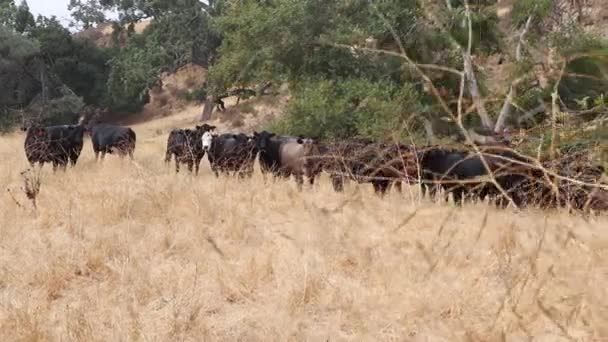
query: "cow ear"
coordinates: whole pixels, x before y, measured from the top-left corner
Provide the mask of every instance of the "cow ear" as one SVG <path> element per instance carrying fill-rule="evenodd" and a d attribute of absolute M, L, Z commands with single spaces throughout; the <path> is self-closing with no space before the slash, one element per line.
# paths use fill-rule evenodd
<path fill-rule="evenodd" d="M 298 144 L 303 144 L 304 142 L 302 138 L 298 138 L 297 141 Z"/>

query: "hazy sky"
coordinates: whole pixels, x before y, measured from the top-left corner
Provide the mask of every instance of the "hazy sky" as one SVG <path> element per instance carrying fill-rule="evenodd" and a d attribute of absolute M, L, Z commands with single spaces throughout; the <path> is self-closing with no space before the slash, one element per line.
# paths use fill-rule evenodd
<path fill-rule="evenodd" d="M 55 15 L 63 24 L 67 24 L 71 19 L 70 14 L 67 8 L 70 0 L 27 0 L 30 10 L 36 18 L 39 14 L 48 17 Z M 16 4 L 20 3 L 20 1 L 15 1 Z"/>

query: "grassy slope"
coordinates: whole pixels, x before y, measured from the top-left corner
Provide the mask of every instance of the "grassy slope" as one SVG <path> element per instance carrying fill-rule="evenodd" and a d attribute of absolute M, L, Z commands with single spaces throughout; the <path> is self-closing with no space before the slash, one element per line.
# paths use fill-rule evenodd
<path fill-rule="evenodd" d="M 530 335 L 546 341 L 585 340 L 608 338 L 608 236 L 606 216 L 586 220 L 559 212 L 495 210 L 480 204 L 459 209 L 418 200 L 415 194 L 391 195 L 383 201 L 373 196 L 370 187 L 348 187 L 346 194 L 334 194 L 326 178 L 317 186 L 298 194 L 292 181 L 265 185 L 260 175 L 244 182 L 212 177 L 205 160 L 201 176 L 195 178 L 186 174 L 175 175 L 162 164 L 167 129 L 162 120 L 137 126 L 138 142 L 135 164 L 109 158 L 104 165 L 95 165 L 88 138 L 79 165 L 65 174 L 43 170 L 37 214 L 21 191 L 21 171 L 27 167 L 20 134 L 0 136 L 0 189 L 11 189 L 0 194 L 0 341 L 73 340 L 91 341 L 126 340 L 161 341 L 238 340 L 256 341 L 321 340 L 412 340 L 417 341 L 500 340 L 518 341 Z"/>

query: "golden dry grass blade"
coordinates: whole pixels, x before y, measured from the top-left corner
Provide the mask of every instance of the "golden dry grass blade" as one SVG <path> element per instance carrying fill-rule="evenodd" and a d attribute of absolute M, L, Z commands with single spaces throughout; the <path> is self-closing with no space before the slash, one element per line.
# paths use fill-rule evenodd
<path fill-rule="evenodd" d="M 36 199 L 37 215 L 31 215 L 20 172 L 28 167 L 23 151 L 22 134 L 0 136 L 0 188 L 0 198 L 0 341 L 32 340 L 41 341 L 73 340 L 94 341 L 138 340 L 159 341 L 246 341 L 477 340 L 525 340 L 534 335 L 550 340 L 598 340 L 608 337 L 608 294 L 602 284 L 608 283 L 608 219 L 604 216 L 579 217 L 562 211 L 498 210 L 483 203 L 469 204 L 457 208 L 392 192 L 383 198 L 374 195 L 371 186 L 349 183 L 342 194 L 335 193 L 326 175 L 314 186 L 298 192 L 293 181 L 265 181 L 257 171 L 253 178 L 240 181 L 213 176 L 205 160 L 198 178 L 182 171 L 178 176 L 162 162 L 167 137 L 156 133 L 158 121 L 135 126 L 139 138 L 134 162 L 108 157 L 102 165 L 95 163 L 88 138 L 77 167 L 53 174 L 46 166 L 40 174 L 40 187 Z"/>

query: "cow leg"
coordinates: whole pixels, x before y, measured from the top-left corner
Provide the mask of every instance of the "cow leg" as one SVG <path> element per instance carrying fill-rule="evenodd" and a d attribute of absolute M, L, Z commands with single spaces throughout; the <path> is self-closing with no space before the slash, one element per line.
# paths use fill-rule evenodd
<path fill-rule="evenodd" d="M 372 181 L 373 186 L 376 193 L 377 194 L 381 196 L 384 196 L 389 186 L 389 181 L 387 180 L 375 180 L 377 181 Z"/>
<path fill-rule="evenodd" d="M 342 192 L 344 188 L 344 180 L 342 176 L 336 175 L 332 175 L 330 176 L 332 183 L 332 185 L 335 191 L 338 192 Z"/>
<path fill-rule="evenodd" d="M 402 193 L 402 181 L 396 181 L 394 184 L 394 186 L 397 191 L 397 192 Z"/>
<path fill-rule="evenodd" d="M 426 195 L 427 191 L 427 185 L 425 184 L 420 184 L 420 189 L 422 197 L 423 199 Z"/>
<path fill-rule="evenodd" d="M 465 193 L 465 191 L 463 187 L 459 186 L 457 187 L 451 191 L 453 195 L 454 203 L 458 205 L 462 205 L 463 201 L 463 197 Z"/>
<path fill-rule="evenodd" d="M 193 160 L 188 160 L 187 165 L 189 172 L 192 173 L 193 169 Z"/>
<path fill-rule="evenodd" d="M 106 150 L 102 150 L 101 153 L 101 158 L 100 158 L 102 162 L 105 158 L 106 152 Z"/>
<path fill-rule="evenodd" d="M 175 161 L 176 169 L 176 173 L 179 173 L 180 169 L 180 161 L 177 157 L 176 155 Z"/>
<path fill-rule="evenodd" d="M 200 166 L 201 160 L 201 158 L 197 158 L 195 162 L 195 174 L 198 175 L 199 173 Z"/>
<path fill-rule="evenodd" d="M 448 187 L 441 184 L 431 184 L 431 185 L 429 188 L 429 197 L 434 200 L 437 198 L 437 193 L 441 191 L 442 189 L 445 193 L 446 199 L 447 201 L 448 191 Z"/>
<path fill-rule="evenodd" d="M 302 191 L 304 180 L 304 178 L 302 174 L 294 174 L 295 180 L 296 180 L 297 188 L 300 191 Z"/>

